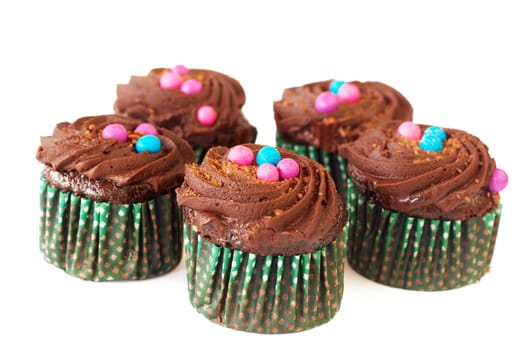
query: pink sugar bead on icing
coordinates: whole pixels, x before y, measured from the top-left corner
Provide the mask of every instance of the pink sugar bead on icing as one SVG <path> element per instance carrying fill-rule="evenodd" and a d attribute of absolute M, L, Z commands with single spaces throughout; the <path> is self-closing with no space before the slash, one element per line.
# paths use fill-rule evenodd
<path fill-rule="evenodd" d="M 159 84 L 161 88 L 168 89 L 178 89 L 182 86 L 183 81 L 182 77 L 177 73 L 173 71 L 170 71 L 163 73 L 160 78 Z"/>
<path fill-rule="evenodd" d="M 158 132 L 154 125 L 153 125 L 149 123 L 143 123 L 141 124 L 140 124 L 136 127 L 135 132 L 141 133 L 145 135 L 158 135 Z"/>
<path fill-rule="evenodd" d="M 241 145 L 233 146 L 229 151 L 227 155 L 227 159 L 235 163 L 240 166 L 245 166 L 253 164 L 254 160 L 254 155 L 253 151 L 249 148 Z"/>
<path fill-rule="evenodd" d="M 489 190 L 493 193 L 497 193 L 504 189 L 507 185 L 508 183 L 508 177 L 507 173 L 503 170 L 499 168 L 495 168 L 489 183 Z"/>
<path fill-rule="evenodd" d="M 299 165 L 294 159 L 290 158 L 282 158 L 277 164 L 277 168 L 281 179 L 290 179 L 298 176 L 300 171 L 300 169 Z"/>
<path fill-rule="evenodd" d="M 413 122 L 411 121 L 404 121 L 398 128 L 398 133 L 403 136 L 411 140 L 420 140 L 422 136 L 422 132 L 419 126 Z"/>
<path fill-rule="evenodd" d="M 272 164 L 268 163 L 264 163 L 257 168 L 257 178 L 267 181 L 278 181 L 279 179 L 279 172 L 276 166 Z"/>
<path fill-rule="evenodd" d="M 215 109 L 211 106 L 209 105 L 203 105 L 197 109 L 196 117 L 199 123 L 204 126 L 210 126 L 214 124 L 216 122 L 217 118 L 217 113 Z"/>
<path fill-rule="evenodd" d="M 356 85 L 349 83 L 345 83 L 339 88 L 338 93 L 339 100 L 342 102 L 351 103 L 355 103 L 359 101 L 361 96 L 361 93 L 359 89 Z"/>
<path fill-rule="evenodd" d="M 176 65 L 176 66 L 172 68 L 172 72 L 173 71 L 180 75 L 185 75 L 189 73 L 189 69 L 183 65 Z"/>
<path fill-rule="evenodd" d="M 339 103 L 339 97 L 331 92 L 329 90 L 318 95 L 314 102 L 314 107 L 318 112 L 323 113 L 331 113 L 338 109 Z"/>
<path fill-rule="evenodd" d="M 102 130 L 101 137 L 105 139 L 112 139 L 116 140 L 121 143 L 123 143 L 127 142 L 128 138 L 128 131 L 122 124 L 114 123 L 115 124 L 110 124 L 108 125 Z"/>
<path fill-rule="evenodd" d="M 183 82 L 180 88 L 180 91 L 186 95 L 194 94 L 198 93 L 202 91 L 203 87 L 201 82 L 195 79 L 188 79 Z"/>

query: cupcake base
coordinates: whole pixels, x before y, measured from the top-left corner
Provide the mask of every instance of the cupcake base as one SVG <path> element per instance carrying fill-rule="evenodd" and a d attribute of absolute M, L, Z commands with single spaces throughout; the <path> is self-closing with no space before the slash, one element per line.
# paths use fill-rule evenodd
<path fill-rule="evenodd" d="M 146 202 L 130 204 L 117 204 L 95 201 L 74 195 L 70 192 L 64 192 L 52 186 L 43 177 L 41 184 L 40 250 L 45 260 L 69 274 L 82 279 L 95 281 L 134 280 L 145 279 L 166 273 L 174 269 L 182 258 L 182 213 L 177 204 L 175 191 Z"/>
<path fill-rule="evenodd" d="M 403 289 L 432 291 L 453 289 L 477 282 L 488 272 L 493 254 L 501 212 L 501 205 L 482 217 L 476 217 L 461 221 L 451 220 L 424 219 L 407 215 L 382 208 L 358 193 L 349 178 L 347 207 L 349 226 L 346 253 L 348 264 L 358 273 L 376 282 Z"/>
<path fill-rule="evenodd" d="M 339 309 L 343 293 L 344 277 L 344 241 L 339 239 L 320 249 L 311 253 L 291 256 L 262 256 L 233 249 L 221 247 L 202 238 L 189 224 L 184 223 L 184 246 L 190 302 L 197 311 L 211 321 L 232 329 L 258 333 L 290 333 L 303 331 L 325 323 L 332 319 Z"/>

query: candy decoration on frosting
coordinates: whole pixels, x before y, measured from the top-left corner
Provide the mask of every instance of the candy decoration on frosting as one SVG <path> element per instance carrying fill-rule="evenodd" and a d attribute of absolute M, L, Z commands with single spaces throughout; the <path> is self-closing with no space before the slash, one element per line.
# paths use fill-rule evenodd
<path fill-rule="evenodd" d="M 336 111 L 340 102 L 351 103 L 357 103 L 361 97 L 361 93 L 359 89 L 356 85 L 339 80 L 331 80 L 329 87 L 329 91 L 321 92 L 314 101 L 314 107 L 318 112 L 327 114 Z"/>
<path fill-rule="evenodd" d="M 332 80 L 332 81 L 329 86 L 329 91 L 337 95 L 339 90 L 345 83 L 344 81 L 336 80 Z"/>
<path fill-rule="evenodd" d="M 128 132 L 126 128 L 121 124 L 113 123 L 115 124 L 110 124 L 105 127 L 102 131 L 101 136 L 104 139 L 112 139 L 116 140 L 121 143 L 123 143 L 127 142 L 128 138 Z"/>
<path fill-rule="evenodd" d="M 436 126 L 430 126 L 425 130 L 421 139 L 419 143 L 420 148 L 425 151 L 429 151 L 438 152 L 443 149 L 443 143 L 446 139 L 446 135 L 445 131 L 441 128 Z"/>
<path fill-rule="evenodd" d="M 359 101 L 361 97 L 361 93 L 359 89 L 356 85 L 349 83 L 344 83 L 339 89 L 337 94 L 341 102 L 351 103 L 355 103 Z"/>
<path fill-rule="evenodd" d="M 277 168 L 281 179 L 283 180 L 285 179 L 289 179 L 297 177 L 299 175 L 300 169 L 299 165 L 294 159 L 290 158 L 285 158 L 280 160 L 277 164 Z"/>
<path fill-rule="evenodd" d="M 281 160 L 281 156 L 278 150 L 274 147 L 268 146 L 266 146 L 261 148 L 258 152 L 256 156 L 256 161 L 257 165 L 267 164 L 268 163 L 274 165 L 275 167 L 280 160 Z"/>
<path fill-rule="evenodd" d="M 256 174 L 257 178 L 267 181 L 278 181 L 279 179 L 279 172 L 276 166 L 270 163 L 264 163 L 257 168 Z"/>
<path fill-rule="evenodd" d="M 150 153 L 156 153 L 160 151 L 161 146 L 161 142 L 159 138 L 157 136 L 153 135 L 144 135 L 139 138 L 135 144 L 135 150 L 139 153 L 145 152 L 146 151 Z"/>
<path fill-rule="evenodd" d="M 188 95 L 199 93 L 202 91 L 203 87 L 201 82 L 195 79 L 188 79 L 183 82 L 180 87 L 180 90 L 183 94 Z"/>
<path fill-rule="evenodd" d="M 168 71 L 168 72 L 163 73 L 160 78 L 159 84 L 161 88 L 168 89 L 179 89 L 181 86 L 183 82 L 181 75 L 176 72 L 172 71 Z"/>
<path fill-rule="evenodd" d="M 154 125 L 153 125 L 149 123 L 141 123 L 136 127 L 135 132 L 138 133 L 145 135 L 158 135 L 158 132 Z"/>
<path fill-rule="evenodd" d="M 175 72 L 180 75 L 185 75 L 189 73 L 189 69 L 183 65 L 177 65 L 171 69 L 173 70 L 171 71 Z"/>
<path fill-rule="evenodd" d="M 415 123 L 411 121 L 404 121 L 398 128 L 398 133 L 403 136 L 411 140 L 415 140 L 416 141 L 420 140 L 422 136 L 422 132 L 420 127 Z"/>
<path fill-rule="evenodd" d="M 441 140 L 442 142 L 446 140 L 446 133 L 441 127 L 435 126 L 430 126 L 424 131 L 424 135 L 433 135 Z"/>
<path fill-rule="evenodd" d="M 226 158 L 231 161 L 240 166 L 245 166 L 252 165 L 254 161 L 254 155 L 253 151 L 249 148 L 241 145 L 233 146 L 229 151 Z"/>
<path fill-rule="evenodd" d="M 314 107 L 318 112 L 323 113 L 331 113 L 338 109 L 339 103 L 339 97 L 331 92 L 325 91 L 318 95 L 314 102 Z"/>
<path fill-rule="evenodd" d="M 489 184 L 489 188 L 490 192 L 494 193 L 498 193 L 506 187 L 508 183 L 508 177 L 507 173 L 503 170 L 499 168 L 495 168 L 491 177 Z"/>
<path fill-rule="evenodd" d="M 182 65 L 178 65 L 163 73 L 159 80 L 159 86 L 164 89 L 179 89 L 183 94 L 188 95 L 199 93 L 203 90 L 203 86 L 201 82 L 195 79 L 184 79 L 183 76 L 189 74 L 189 69 Z"/>
<path fill-rule="evenodd" d="M 214 124 L 216 122 L 217 118 L 217 113 L 215 109 L 211 106 L 209 105 L 201 105 L 197 110 L 196 117 L 199 123 L 204 126 L 210 126 Z"/>

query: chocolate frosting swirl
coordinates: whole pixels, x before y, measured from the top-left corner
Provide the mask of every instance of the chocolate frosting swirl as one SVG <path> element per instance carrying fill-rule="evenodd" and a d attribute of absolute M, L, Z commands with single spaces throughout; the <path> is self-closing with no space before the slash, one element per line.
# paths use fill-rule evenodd
<path fill-rule="evenodd" d="M 295 143 L 315 146 L 330 152 L 336 152 L 339 145 L 355 140 L 364 130 L 382 121 L 393 120 L 412 120 L 413 109 L 407 99 L 396 90 L 389 86 L 379 82 L 363 82 L 353 81 L 352 84 L 357 85 L 361 93 L 361 99 L 355 103 L 340 103 L 339 108 L 334 112 L 327 114 L 317 112 L 314 107 L 314 101 L 320 93 L 327 91 L 332 80 L 328 80 L 285 89 L 281 101 L 274 102 L 274 110 L 278 133 L 283 139 Z"/>
<path fill-rule="evenodd" d="M 256 176 L 257 165 L 239 166 L 226 159 L 229 148 L 220 146 L 210 149 L 201 164 L 187 165 L 184 184 L 177 190 L 177 199 L 182 208 L 186 221 L 195 227 L 201 236 L 219 245 L 261 255 L 293 255 L 311 252 L 335 240 L 343 229 L 346 219 L 346 209 L 331 177 L 322 165 L 310 159 L 279 148 L 282 158 L 288 157 L 296 160 L 300 167 L 299 177 L 275 182 L 259 180 Z M 251 144 L 245 144 L 256 154 L 262 146 Z"/>
<path fill-rule="evenodd" d="M 395 122 L 367 131 L 355 141 L 340 147 L 339 153 L 348 160 L 348 172 L 358 190 L 385 208 L 423 218 L 451 220 L 465 220 L 474 216 L 480 216 L 494 208 L 499 199 L 498 194 L 489 193 L 489 182 L 496 164 L 494 159 L 490 157 L 487 146 L 476 137 L 463 131 L 445 128 L 447 139 L 444 143 L 442 152 L 424 151 L 418 146 L 419 142 L 408 139 L 398 134 L 397 129 L 400 123 Z M 423 132 L 427 125 L 420 125 Z"/>
<path fill-rule="evenodd" d="M 117 85 L 117 98 L 114 105 L 115 112 L 173 130 L 180 136 L 186 139 L 191 145 L 206 148 L 216 145 L 223 145 L 228 146 L 255 141 L 257 131 L 244 116 L 241 109 L 245 102 L 245 93 L 238 81 L 226 75 L 214 71 L 199 69 L 190 69 L 188 74 L 183 76 L 184 80 L 192 78 L 200 81 L 204 89 L 199 93 L 188 95 L 181 93 L 179 89 L 167 89 L 159 87 L 159 81 L 162 74 L 170 69 L 164 68 L 158 68 L 150 71 L 147 76 L 132 76 L 128 84 Z M 196 118 L 196 109 L 205 104 L 212 106 L 217 111 L 217 120 L 212 126 L 201 125 Z"/>
<path fill-rule="evenodd" d="M 52 136 L 41 137 L 41 145 L 38 149 L 36 159 L 45 164 L 45 176 L 51 184 L 62 189 L 71 191 L 99 201 L 108 201 L 116 203 L 131 203 L 151 199 L 160 193 L 172 191 L 181 184 L 184 177 L 184 164 L 194 161 L 194 155 L 190 145 L 186 141 L 167 129 L 157 128 L 161 145 L 161 152 L 153 153 L 145 152 L 137 153 L 133 142 L 142 135 L 133 132 L 140 122 L 127 117 L 114 115 L 85 116 L 72 123 L 64 122 L 57 124 Z M 121 123 L 129 132 L 129 140 L 124 144 L 112 139 L 102 139 L 101 134 L 103 129 L 111 123 Z"/>

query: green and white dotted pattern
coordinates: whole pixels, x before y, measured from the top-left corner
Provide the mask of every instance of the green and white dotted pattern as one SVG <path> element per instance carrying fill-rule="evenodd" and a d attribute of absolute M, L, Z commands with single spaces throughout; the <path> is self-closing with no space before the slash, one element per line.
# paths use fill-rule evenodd
<path fill-rule="evenodd" d="M 298 332 L 309 329 L 327 322 L 334 317 L 341 304 L 344 284 L 344 241 L 340 239 L 312 253 L 290 256 L 262 256 L 237 250 L 220 247 L 202 238 L 189 224 L 184 223 L 184 241 L 185 263 L 187 271 L 189 298 L 194 308 L 209 320 L 229 328 L 256 333 L 287 333 Z"/>
<path fill-rule="evenodd" d="M 182 213 L 177 204 L 175 192 L 166 194 L 147 202 L 125 205 L 94 201 L 55 188 L 43 179 L 41 183 L 40 249 L 46 261 L 64 270 L 69 274 L 86 280 L 101 281 L 146 279 L 168 272 L 175 268 L 181 260 L 182 252 Z"/>
<path fill-rule="evenodd" d="M 347 260 L 349 265 L 360 274 L 374 281 L 394 287 L 413 290 L 447 290 L 465 286 L 479 281 L 489 270 L 501 214 L 501 204 L 485 216 L 461 221 L 450 221 L 412 217 L 379 207 L 357 192 L 351 180 L 349 178 L 347 207 L 349 232 L 347 242 Z"/>

